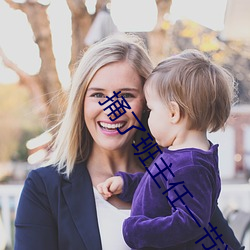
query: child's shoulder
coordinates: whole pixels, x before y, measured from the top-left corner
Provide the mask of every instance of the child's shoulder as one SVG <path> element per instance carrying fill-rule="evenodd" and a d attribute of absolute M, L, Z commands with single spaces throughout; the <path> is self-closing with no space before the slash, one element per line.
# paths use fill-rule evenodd
<path fill-rule="evenodd" d="M 215 145 L 211 145 L 210 149 L 207 151 L 195 148 L 187 148 L 175 150 L 169 150 L 168 148 L 164 148 L 162 153 L 157 159 L 156 163 L 162 165 L 162 167 L 167 164 L 169 167 L 171 164 L 171 169 L 173 172 L 182 171 L 188 171 L 197 170 L 197 168 L 203 168 L 207 170 L 208 171 L 213 171 L 218 169 L 218 146 L 217 144 Z"/>

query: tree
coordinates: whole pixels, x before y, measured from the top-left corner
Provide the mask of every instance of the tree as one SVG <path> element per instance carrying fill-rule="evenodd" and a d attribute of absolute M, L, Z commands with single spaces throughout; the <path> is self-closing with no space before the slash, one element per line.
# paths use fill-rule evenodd
<path fill-rule="evenodd" d="M 41 66 L 39 72 L 35 75 L 30 75 L 19 68 L 15 63 L 8 59 L 0 47 L 0 55 L 5 65 L 15 71 L 20 78 L 19 82 L 29 89 L 37 106 L 44 107 L 40 111 L 43 117 L 47 117 L 46 123 L 51 126 L 57 122 L 55 118 L 59 112 L 59 108 L 64 99 L 64 94 L 58 75 L 55 62 L 55 58 L 52 47 L 52 41 L 50 25 L 47 13 L 48 4 L 44 5 L 35 0 L 28 0 L 23 3 L 17 3 L 11 0 L 4 0 L 12 9 L 20 10 L 25 13 L 32 29 L 34 36 L 34 40 L 38 47 L 41 60 Z M 86 34 L 92 21 L 92 17 L 88 14 L 83 1 L 81 0 L 67 0 L 67 2 L 72 14 L 72 55 L 70 65 L 72 65 L 76 62 L 77 57 L 84 46 L 84 37 Z"/>
<path fill-rule="evenodd" d="M 52 32 L 47 11 L 50 4 L 41 4 L 42 0 L 29 0 L 16 2 L 18 0 L 4 0 L 12 9 L 22 11 L 26 16 L 33 33 L 34 40 L 39 50 L 39 54 L 41 61 L 41 66 L 37 74 L 31 75 L 20 68 L 15 62 L 10 60 L 0 48 L 0 58 L 6 66 L 14 71 L 19 77 L 19 85 L 26 87 L 31 95 L 34 102 L 35 110 L 39 110 L 40 119 L 41 123 L 35 129 L 37 122 L 30 122 L 29 126 L 25 124 L 21 124 L 22 112 L 20 112 L 18 121 L 16 115 L 9 109 L 5 116 L 6 109 L 3 110 L 2 116 L 5 122 L 2 125 L 2 129 L 5 139 L 0 147 L 6 149 L 0 157 L 2 161 L 15 157 L 20 160 L 20 155 L 16 152 L 26 152 L 25 142 L 20 143 L 37 135 L 34 133 L 41 133 L 41 129 L 45 127 L 50 128 L 58 122 L 58 118 L 62 108 L 62 105 L 65 101 L 65 94 L 58 76 L 53 48 Z M 72 73 L 73 67 L 81 55 L 81 51 L 85 48 L 84 39 L 95 16 L 89 16 L 83 0 L 64 0 L 68 7 L 71 14 L 72 35 L 71 60 L 70 58 L 69 68 Z M 151 34 L 152 44 L 157 40 L 157 45 L 163 42 L 162 38 L 165 34 L 157 29 Z M 162 16 L 166 9 L 169 8 L 169 1 L 163 0 L 156 1 L 160 3 L 159 16 Z M 14 96 L 15 95 L 7 95 L 10 103 L 19 107 Z M 96 14 L 107 0 L 99 0 L 96 7 Z M 158 53 L 162 54 L 162 51 L 158 49 L 150 49 L 153 55 Z M 29 115 L 29 119 L 32 119 L 33 115 Z M 14 94 L 16 92 L 11 88 Z M 11 126 L 16 124 L 16 127 Z M 8 140 L 8 145 L 5 144 Z M 22 149 L 18 151 L 18 148 Z M 154 48 L 154 46 L 149 47 Z"/>
<path fill-rule="evenodd" d="M 39 71 L 36 75 L 30 75 L 19 68 L 15 63 L 8 59 L 0 47 L 0 55 L 5 65 L 16 72 L 20 79 L 20 84 L 26 86 L 30 91 L 35 101 L 35 105 L 39 107 L 44 107 L 40 111 L 42 117 L 47 117 L 46 123 L 49 127 L 57 122 L 56 115 L 60 112 L 59 107 L 61 107 L 64 100 L 64 95 L 56 68 L 55 59 L 52 47 L 52 39 L 49 18 L 48 20 L 47 9 L 50 3 L 42 4 L 37 0 L 27 0 L 22 3 L 18 3 L 13 0 L 4 0 L 11 8 L 22 11 L 26 15 L 32 29 L 34 36 L 34 41 L 37 45 L 39 49 L 39 53 L 41 60 L 41 67 Z M 80 53 L 84 48 L 84 39 L 95 16 L 90 16 L 88 13 L 83 0 L 67 0 L 68 7 L 71 12 L 72 30 L 72 39 L 71 58 L 69 67 L 71 72 L 74 65 L 79 58 Z M 160 5 L 159 10 L 161 16 L 163 16 L 163 12 L 169 9 L 171 1 L 162 0 L 158 0 L 156 4 Z M 153 45 L 155 38 L 153 37 L 157 37 L 157 43 L 161 42 L 163 34 L 155 30 L 151 36 Z M 99 0 L 96 7 L 97 12 L 104 3 L 108 1 L 104 0 Z M 153 50 L 153 54 L 159 52 Z"/>
<path fill-rule="evenodd" d="M 219 41 L 218 36 L 219 34 L 203 27 L 199 25 L 195 25 L 189 22 L 185 22 L 173 24 L 164 19 L 164 15 L 169 12 L 172 0 L 157 0 L 159 14 L 157 26 L 154 31 L 149 33 L 149 42 L 150 54 L 155 64 L 167 56 L 180 51 L 186 48 L 197 48 L 201 50 L 213 53 L 215 59 L 220 58 L 220 64 L 231 67 L 237 76 L 244 77 L 244 82 L 240 86 L 243 102 L 249 102 L 248 93 L 250 88 L 245 84 L 249 81 L 248 67 L 244 65 L 235 71 L 233 66 L 240 64 L 235 62 L 247 60 L 247 64 L 249 64 L 249 55 L 245 55 L 241 56 L 241 52 L 247 47 L 243 44 L 236 44 Z M 49 20 L 46 12 L 49 4 L 42 4 L 37 0 L 27 0 L 22 3 L 18 3 L 13 0 L 5 0 L 11 8 L 22 11 L 26 15 L 32 29 L 34 36 L 34 40 L 39 49 L 41 61 L 41 67 L 39 71 L 36 75 L 30 75 L 19 68 L 5 56 L 0 47 L 0 56 L 7 67 L 15 71 L 20 76 L 20 83 L 29 88 L 33 96 L 37 106 L 46 107 L 42 110 L 42 116 L 48 118 L 46 123 L 50 126 L 56 123 L 55 115 L 59 113 L 59 109 L 64 100 L 64 94 L 56 69 L 55 58 L 52 47 L 52 40 Z M 71 58 L 69 67 L 71 72 L 75 63 L 79 58 L 80 52 L 85 48 L 84 39 L 95 16 L 89 16 L 83 0 L 66 0 L 71 13 L 72 29 L 72 39 Z M 97 12 L 103 4 L 107 0 L 99 0 L 97 3 Z M 228 56 L 230 53 L 230 61 Z M 246 96 L 242 96 L 245 92 Z"/>

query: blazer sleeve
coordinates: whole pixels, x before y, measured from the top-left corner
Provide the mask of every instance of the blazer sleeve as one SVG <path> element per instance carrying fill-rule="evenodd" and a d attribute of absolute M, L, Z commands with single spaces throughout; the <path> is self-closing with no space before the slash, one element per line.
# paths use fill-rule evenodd
<path fill-rule="evenodd" d="M 15 223 L 16 230 L 15 233 L 15 250 L 45 250 L 58 250 L 57 239 L 57 224 L 52 214 L 49 201 L 47 194 L 46 188 L 42 179 L 36 170 L 32 170 L 28 176 L 25 182 L 21 195 L 18 207 L 17 212 Z"/>
<path fill-rule="evenodd" d="M 122 200 L 126 202 L 132 202 L 135 191 L 143 176 L 144 176 L 144 172 L 140 172 L 133 174 L 120 171 L 116 173 L 115 176 L 121 176 L 124 182 L 122 193 L 117 196 Z"/>
<path fill-rule="evenodd" d="M 217 225 L 218 229 L 219 232 L 222 233 L 223 237 L 224 242 L 236 250 L 242 250 L 246 248 L 242 246 L 241 246 L 239 242 L 235 236 L 227 221 L 223 216 L 223 215 L 218 206 L 216 206 L 215 210 L 211 218 L 211 222 L 213 225 Z"/>

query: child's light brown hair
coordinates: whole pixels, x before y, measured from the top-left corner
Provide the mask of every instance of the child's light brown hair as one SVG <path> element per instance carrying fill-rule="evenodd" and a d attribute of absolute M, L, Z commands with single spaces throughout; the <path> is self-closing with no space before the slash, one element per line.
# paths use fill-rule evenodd
<path fill-rule="evenodd" d="M 186 50 L 181 53 L 171 57 L 159 63 L 147 80 L 143 90 L 150 94 L 150 91 L 156 91 L 156 92 L 163 102 L 171 108 L 170 102 L 173 101 L 179 105 L 181 118 L 188 116 L 188 129 L 194 129 L 200 131 L 208 130 L 211 132 L 215 132 L 224 126 L 230 114 L 231 106 L 233 102 L 235 85 L 234 79 L 231 73 L 224 68 L 211 62 L 207 56 L 197 50 Z"/>

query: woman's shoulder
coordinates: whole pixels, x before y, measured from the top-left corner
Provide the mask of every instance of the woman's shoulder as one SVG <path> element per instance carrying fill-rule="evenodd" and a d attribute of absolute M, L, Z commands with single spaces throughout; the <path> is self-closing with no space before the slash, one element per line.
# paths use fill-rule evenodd
<path fill-rule="evenodd" d="M 60 181 L 63 177 L 61 173 L 59 173 L 56 166 L 54 165 L 49 165 L 47 166 L 39 167 L 30 171 L 27 177 L 25 182 L 25 186 L 33 186 L 33 188 L 35 188 L 41 191 L 42 190 L 54 189 L 60 186 L 61 181 Z"/>
<path fill-rule="evenodd" d="M 49 165 L 45 166 L 42 166 L 32 170 L 29 172 L 28 177 L 34 178 L 39 177 L 45 180 L 48 179 L 52 179 L 54 180 L 58 178 L 62 175 L 58 170 L 57 166 L 55 165 Z"/>
<path fill-rule="evenodd" d="M 28 175 L 27 180 L 31 180 L 41 184 L 45 186 L 53 187 L 62 185 L 65 183 L 71 182 L 78 178 L 84 171 L 84 164 L 78 165 L 80 164 L 76 164 L 73 171 L 70 176 L 69 178 L 65 173 L 65 169 L 59 170 L 58 169 L 57 165 L 48 165 L 39 167 L 30 171 Z"/>

